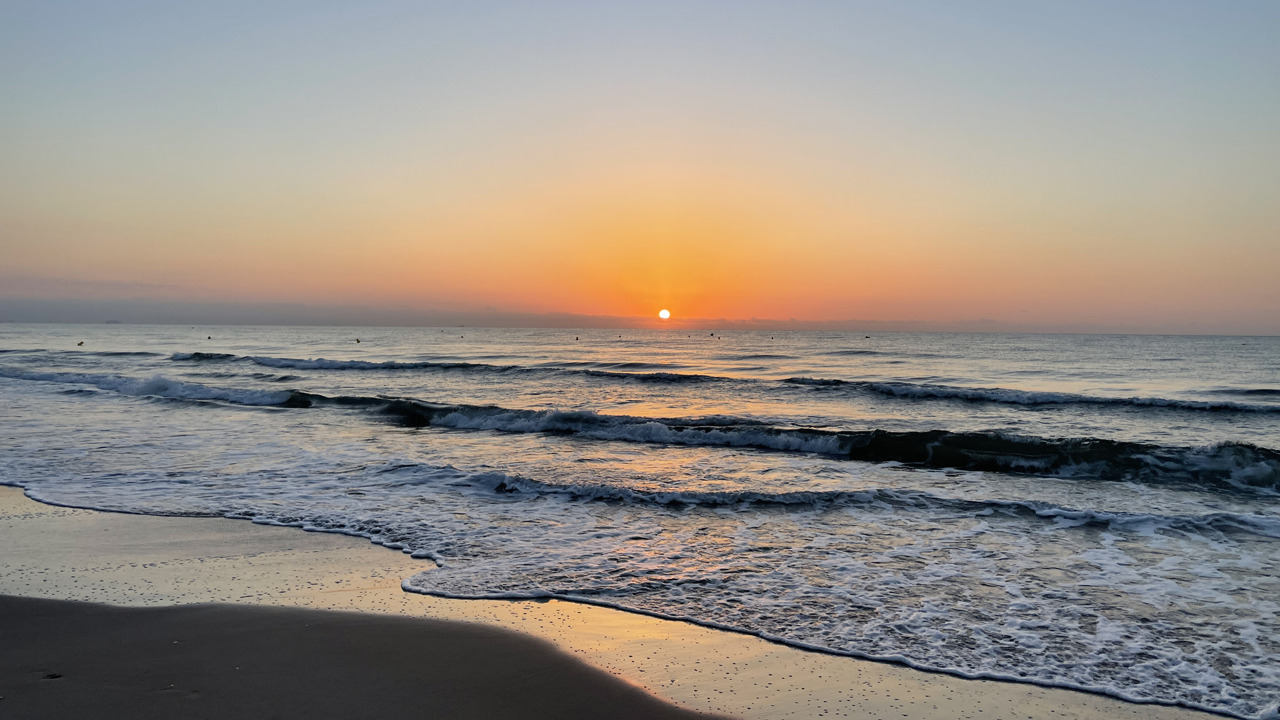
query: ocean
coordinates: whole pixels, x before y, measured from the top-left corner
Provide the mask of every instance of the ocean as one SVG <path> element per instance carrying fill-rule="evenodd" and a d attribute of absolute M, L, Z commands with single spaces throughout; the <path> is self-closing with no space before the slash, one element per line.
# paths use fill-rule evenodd
<path fill-rule="evenodd" d="M 50 503 L 135 513 L 228 517 L 358 536 L 423 559 L 423 572 L 403 580 L 408 591 L 462 598 L 565 598 L 746 632 L 789 644 L 951 673 L 1082 689 L 1138 701 L 1172 703 L 1247 718 L 1275 718 L 1280 697 L 1280 338 L 636 330 L 5 325 L 0 325 L 0 480 Z"/>

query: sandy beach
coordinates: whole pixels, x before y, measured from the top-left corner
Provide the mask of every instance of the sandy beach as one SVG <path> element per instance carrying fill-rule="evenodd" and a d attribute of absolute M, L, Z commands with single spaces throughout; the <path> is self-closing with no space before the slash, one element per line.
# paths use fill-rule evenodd
<path fill-rule="evenodd" d="M 249 707 L 262 716 L 383 716 L 404 711 L 438 717 L 685 717 L 689 711 L 746 718 L 822 717 L 907 718 L 1206 718 L 1210 715 L 1178 708 L 1135 704 L 1070 690 L 960 678 L 897 666 L 799 650 L 748 636 L 568 602 L 461 601 L 405 593 L 399 581 L 427 564 L 356 538 L 221 519 L 136 516 L 48 506 L 25 498 L 17 488 L 0 488 L 0 594 L 5 595 L 3 617 L 3 709 L 17 717 L 56 717 L 88 708 L 106 718 L 125 706 L 134 717 L 232 717 Z M 240 657 L 251 663 L 251 682 L 221 666 Z M 100 605 L 31 603 L 17 598 L 69 600 Z M 67 690 L 85 682 L 85 695 Z"/>
<path fill-rule="evenodd" d="M 708 716 L 670 705 L 527 634 L 477 624 L 384 615 L 227 604 L 140 608 L 1 596 L 4 654 L 0 669 L 5 716 L 28 718 L 102 717 L 161 718 L 192 717 L 357 717 L 538 718 L 593 717 L 682 719 Z"/>

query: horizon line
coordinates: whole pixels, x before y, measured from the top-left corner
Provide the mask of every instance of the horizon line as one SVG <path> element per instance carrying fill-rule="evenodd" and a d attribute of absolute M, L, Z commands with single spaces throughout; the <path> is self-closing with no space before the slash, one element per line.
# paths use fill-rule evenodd
<path fill-rule="evenodd" d="M 411 327 L 455 327 L 527 329 L 630 330 L 719 330 L 797 332 L 944 332 L 1046 334 L 1118 334 L 1270 337 L 1280 335 L 1280 322 L 1274 328 L 1249 322 L 1236 325 L 1190 321 L 1176 323 L 1022 322 L 984 318 L 961 320 L 888 320 L 856 319 L 822 320 L 763 318 L 740 319 L 675 316 L 665 320 L 653 316 L 590 314 L 559 311 L 547 312 L 508 311 L 489 307 L 477 310 L 424 309 L 407 306 L 378 306 L 347 304 L 322 305 L 286 302 L 166 301 L 144 298 L 116 299 L 66 298 L 0 298 L 0 323 L 245 326 Z"/>

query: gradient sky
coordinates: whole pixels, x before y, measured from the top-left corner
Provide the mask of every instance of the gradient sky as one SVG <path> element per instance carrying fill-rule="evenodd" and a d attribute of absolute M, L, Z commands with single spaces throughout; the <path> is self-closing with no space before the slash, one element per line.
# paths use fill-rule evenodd
<path fill-rule="evenodd" d="M 313 1 L 268 3 L 6 2 L 0 15 L 0 296 L 132 298 L 371 305 L 649 316 L 666 307 L 679 317 L 1004 321 L 1054 326 L 1092 324 L 1157 328 L 1194 323 L 1230 331 L 1280 332 L 1280 2 L 852 2 L 330 3 Z"/>

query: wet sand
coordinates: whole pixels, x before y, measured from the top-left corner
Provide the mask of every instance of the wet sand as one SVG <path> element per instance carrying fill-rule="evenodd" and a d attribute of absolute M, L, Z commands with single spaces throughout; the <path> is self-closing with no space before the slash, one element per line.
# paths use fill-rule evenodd
<path fill-rule="evenodd" d="M 0 716 L 20 718 L 391 718 L 398 717 L 465 718 L 608 718 L 688 720 L 710 716 L 677 708 L 530 635 L 479 624 L 375 614 L 227 604 L 142 608 L 0 596 Z"/>
<path fill-rule="evenodd" d="M 53 507 L 24 498 L 19 489 L 0 487 L 0 594 L 149 607 L 218 603 L 257 607 L 220 609 L 265 611 L 264 606 L 353 611 L 386 620 L 393 616 L 458 621 L 528 634 L 551 642 L 561 652 L 682 708 L 746 718 L 857 717 L 861 718 L 1012 719 L 1126 718 L 1136 720 L 1205 720 L 1217 716 L 1171 707 L 1132 704 L 1092 694 L 1014 683 L 969 680 L 887 664 L 803 651 L 748 636 L 569 602 L 460 601 L 412 594 L 400 590 L 400 579 L 434 566 L 356 538 L 258 525 L 236 520 L 136 516 Z M 0 649 L 0 663 L 9 668 L 17 654 Z M 488 685 L 490 694 L 504 693 L 501 684 Z M 1 700 L 0 716 L 28 716 L 10 713 Z"/>

